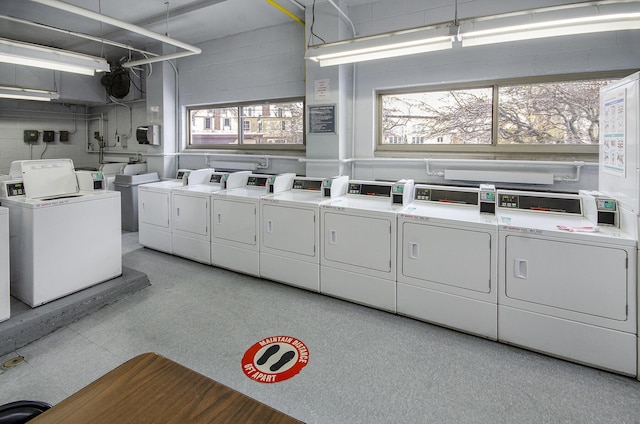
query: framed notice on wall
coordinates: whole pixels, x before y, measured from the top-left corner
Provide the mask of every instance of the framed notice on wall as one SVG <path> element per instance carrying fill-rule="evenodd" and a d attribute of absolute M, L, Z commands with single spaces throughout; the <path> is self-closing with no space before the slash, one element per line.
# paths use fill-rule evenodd
<path fill-rule="evenodd" d="M 605 172 L 620 176 L 625 178 L 626 166 L 626 91 L 622 90 L 618 92 L 609 93 L 607 97 L 603 99 L 604 108 L 602 112 L 603 117 L 600 125 L 600 129 L 603 133 L 602 141 L 603 145 L 601 151 L 603 168 Z"/>
<path fill-rule="evenodd" d="M 336 133 L 336 124 L 335 105 L 317 105 L 308 107 L 308 129 L 310 134 Z"/>

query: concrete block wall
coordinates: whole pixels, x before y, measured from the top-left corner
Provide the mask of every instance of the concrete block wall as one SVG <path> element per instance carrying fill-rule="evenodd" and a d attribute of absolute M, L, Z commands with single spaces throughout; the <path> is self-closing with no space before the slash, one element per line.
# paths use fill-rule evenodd
<path fill-rule="evenodd" d="M 0 99 L 0 174 L 8 174 L 11 162 L 15 160 L 62 158 L 71 158 L 76 167 L 97 167 L 97 155 L 86 154 L 87 122 L 84 117 L 86 112 L 85 107 L 74 105 L 57 105 L 38 102 L 24 102 L 6 99 Z M 24 143 L 24 130 L 36 130 L 40 133 L 37 143 Z M 45 144 L 42 140 L 42 133 L 45 129 L 55 131 L 54 142 Z M 69 131 L 69 142 L 59 142 L 59 134 L 60 130 Z"/>
<path fill-rule="evenodd" d="M 184 58 L 178 61 L 179 75 L 179 101 L 182 106 L 190 105 L 209 104 L 294 97 L 304 97 L 304 28 L 296 21 L 287 24 L 265 28 L 218 39 L 203 43 L 198 46 L 203 50 L 201 54 Z"/>

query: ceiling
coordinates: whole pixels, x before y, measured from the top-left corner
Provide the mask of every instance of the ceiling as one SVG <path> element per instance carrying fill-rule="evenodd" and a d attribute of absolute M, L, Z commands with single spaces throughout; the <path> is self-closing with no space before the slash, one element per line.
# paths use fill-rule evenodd
<path fill-rule="evenodd" d="M 256 29 L 292 22 L 292 18 L 276 8 L 266 0 L 80 0 L 63 0 L 64 2 L 126 22 L 191 45 L 196 45 L 202 42 Z M 103 38 L 145 50 L 159 43 L 148 37 L 30 0 L 0 0 L 0 37 L 64 49 L 114 60 L 127 55 L 127 50 L 83 38 L 68 33 L 43 27 L 42 25 Z M 291 0 L 277 0 L 277 3 L 304 21 L 304 12 L 298 5 L 306 2 Z"/>

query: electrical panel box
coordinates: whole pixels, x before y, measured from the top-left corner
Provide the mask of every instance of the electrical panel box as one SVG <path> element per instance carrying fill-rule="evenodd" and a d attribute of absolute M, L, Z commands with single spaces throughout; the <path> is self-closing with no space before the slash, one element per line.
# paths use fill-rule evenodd
<path fill-rule="evenodd" d="M 54 142 L 55 132 L 50 130 L 47 130 L 43 131 L 43 142 Z"/>
<path fill-rule="evenodd" d="M 38 140 L 39 132 L 36 130 L 24 130 L 24 142 L 29 143 L 36 143 Z"/>
<path fill-rule="evenodd" d="M 59 141 L 62 142 L 68 142 L 69 140 L 69 131 L 60 131 L 59 134 Z"/>

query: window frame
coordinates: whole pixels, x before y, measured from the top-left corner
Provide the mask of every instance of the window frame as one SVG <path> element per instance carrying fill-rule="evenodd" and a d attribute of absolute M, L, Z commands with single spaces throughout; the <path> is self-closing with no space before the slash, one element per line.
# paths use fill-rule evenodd
<path fill-rule="evenodd" d="M 523 144 L 518 145 L 508 144 L 498 144 L 498 90 L 503 86 L 576 81 L 594 79 L 623 78 L 636 70 L 619 70 L 611 71 L 566 74 L 492 80 L 463 83 L 441 84 L 376 90 L 375 156 L 413 156 L 429 154 L 435 156 L 467 156 L 477 158 L 534 159 L 563 159 L 598 160 L 599 144 L 590 145 L 560 144 L 553 145 Z M 383 144 L 382 111 L 382 96 L 388 95 L 435 91 L 474 89 L 492 87 L 493 93 L 491 144 L 446 145 L 432 144 Z"/>
<path fill-rule="evenodd" d="M 295 154 L 304 153 L 306 150 L 306 102 L 304 97 L 267 99 L 237 102 L 215 103 L 185 106 L 185 122 L 187 123 L 186 134 L 187 138 L 184 150 L 186 151 L 205 150 L 209 151 L 214 150 L 219 150 L 227 152 L 232 151 L 246 152 L 277 151 L 284 152 L 288 151 Z M 241 108 L 248 106 L 252 106 L 251 110 L 251 117 L 255 117 L 255 109 L 253 106 L 260 105 L 267 105 L 283 103 L 295 103 L 297 102 L 301 103 L 302 133 L 302 144 L 244 144 L 240 143 L 236 144 L 191 144 L 192 130 L 190 115 L 192 110 L 198 110 L 222 108 L 238 108 L 238 116 L 241 116 Z M 244 135 L 244 124 L 238 123 L 238 138 L 242 139 Z M 273 120 L 282 120 L 282 117 L 274 117 Z"/>

